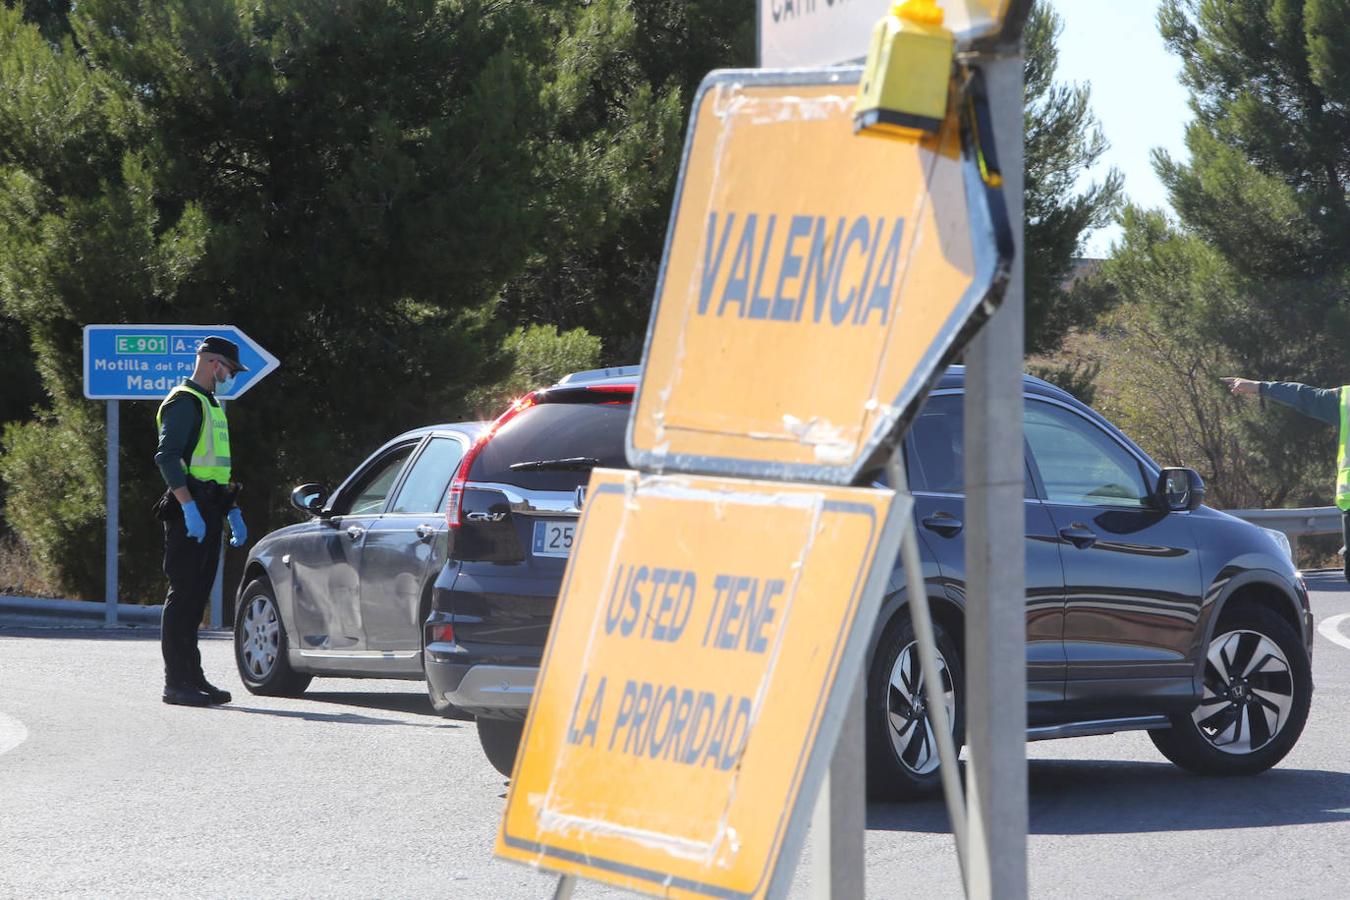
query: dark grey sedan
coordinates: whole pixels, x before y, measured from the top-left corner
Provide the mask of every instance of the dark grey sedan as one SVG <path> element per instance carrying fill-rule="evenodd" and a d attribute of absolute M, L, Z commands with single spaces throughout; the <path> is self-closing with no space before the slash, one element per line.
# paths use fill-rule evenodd
<path fill-rule="evenodd" d="M 397 436 L 370 456 L 331 494 L 320 483 L 297 486 L 291 504 L 312 518 L 267 534 L 251 550 L 237 598 L 234 633 L 237 666 L 244 685 L 254 694 L 299 695 L 315 676 L 424 679 L 421 624 L 427 619 L 432 585 L 447 555 L 446 492 L 455 470 L 485 426 L 479 423 L 458 423 L 426 427 Z M 453 706 L 433 700 L 438 712 L 453 714 Z"/>

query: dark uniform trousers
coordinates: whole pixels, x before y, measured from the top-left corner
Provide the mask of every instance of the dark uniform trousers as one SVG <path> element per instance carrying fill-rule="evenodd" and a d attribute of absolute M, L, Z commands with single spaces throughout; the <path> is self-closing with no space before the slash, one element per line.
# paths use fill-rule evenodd
<path fill-rule="evenodd" d="M 198 630 L 213 587 L 221 551 L 224 505 L 218 491 L 203 490 L 194 484 L 192 492 L 206 525 L 205 539 L 199 543 L 187 535 L 183 515 L 177 501 L 167 505 L 163 523 L 165 533 L 164 572 L 170 583 L 163 611 L 161 644 L 165 667 L 166 684 L 204 682 L 198 639 Z"/>
<path fill-rule="evenodd" d="M 1347 581 L 1350 582 L 1350 511 L 1343 511 L 1343 549 L 1344 555 L 1343 560 L 1344 574 Z"/>

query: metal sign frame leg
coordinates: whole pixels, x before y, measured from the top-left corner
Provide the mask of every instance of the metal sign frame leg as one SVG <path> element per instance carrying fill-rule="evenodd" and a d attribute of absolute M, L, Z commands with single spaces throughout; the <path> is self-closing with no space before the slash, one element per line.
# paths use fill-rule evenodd
<path fill-rule="evenodd" d="M 813 895 L 824 900 L 861 900 L 865 895 L 865 834 L 866 830 L 864 701 L 866 672 L 865 669 L 854 688 L 834 752 L 815 804 L 811 825 Z"/>
<path fill-rule="evenodd" d="M 865 894 L 866 775 L 864 702 L 866 673 L 865 669 L 851 700 L 829 770 L 818 796 L 812 822 L 813 895 L 830 900 L 861 900 Z M 919 651 L 921 671 L 938 746 L 943 791 L 955 841 L 962 880 L 966 883 L 966 814 L 955 747 L 937 663 L 937 648 L 922 573 L 917 533 L 912 516 L 906 522 L 901 546 L 902 564 L 906 574 L 909 605 Z M 897 450 L 887 462 L 887 478 L 899 497 L 908 492 L 906 475 Z"/>
<path fill-rule="evenodd" d="M 1027 827 L 1025 583 L 1025 464 L 1022 453 L 1008 453 L 1008 448 L 1023 447 L 1022 390 L 1024 306 L 1023 253 L 1023 59 L 1018 49 L 983 64 L 1016 254 L 1011 279 L 1000 309 L 972 341 L 966 358 L 965 439 L 967 609 L 965 623 L 967 786 L 969 821 L 967 895 L 971 897 L 1023 898 L 1027 897 Z"/>
<path fill-rule="evenodd" d="M 118 400 L 107 400 L 106 405 L 106 452 L 105 503 L 106 521 L 105 544 L 105 627 L 117 626 L 118 621 L 118 536 L 120 481 L 120 408 Z"/>
<path fill-rule="evenodd" d="M 923 574 L 917 532 L 912 516 L 906 525 L 902 546 L 902 564 L 905 572 L 908 603 L 919 652 L 921 672 L 939 753 L 939 770 L 944 797 L 956 848 L 959 868 L 963 885 L 969 885 L 967 854 L 968 827 L 965 801 L 961 785 L 957 751 L 952 735 L 952 723 L 948 720 L 937 661 L 938 654 Z M 897 449 L 887 464 L 887 476 L 898 492 L 908 492 L 907 477 Z"/>

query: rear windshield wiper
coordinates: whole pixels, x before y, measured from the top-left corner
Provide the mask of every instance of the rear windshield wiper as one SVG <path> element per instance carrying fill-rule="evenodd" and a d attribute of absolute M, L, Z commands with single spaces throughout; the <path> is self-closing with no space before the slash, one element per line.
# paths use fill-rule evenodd
<path fill-rule="evenodd" d="M 528 470 L 589 470 L 600 464 L 600 459 L 589 457 L 574 457 L 561 459 L 529 461 L 512 464 L 508 468 L 513 471 Z"/>

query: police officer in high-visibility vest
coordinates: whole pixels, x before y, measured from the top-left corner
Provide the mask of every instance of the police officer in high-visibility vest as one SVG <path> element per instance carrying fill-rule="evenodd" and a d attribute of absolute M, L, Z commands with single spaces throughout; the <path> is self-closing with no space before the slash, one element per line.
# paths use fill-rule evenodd
<path fill-rule="evenodd" d="M 1350 548 L 1350 460 L 1347 453 L 1347 444 L 1350 440 L 1350 386 L 1338 388 L 1319 388 L 1297 383 L 1255 381 L 1237 377 L 1223 377 L 1223 381 L 1234 395 L 1269 398 L 1314 419 L 1339 428 L 1339 441 L 1335 503 L 1342 512 L 1344 542 Z M 1350 581 L 1350 549 L 1346 549 L 1344 567 L 1346 578 Z"/>
<path fill-rule="evenodd" d="M 165 668 L 164 703 L 202 707 L 230 702 L 232 695 L 206 681 L 198 645 L 198 629 L 212 589 L 219 560 L 224 519 L 228 519 L 231 530 L 230 546 L 241 547 L 248 536 L 242 515 L 234 502 L 239 489 L 231 480 L 231 457 L 228 424 L 215 392 L 231 390 L 236 374 L 245 370 L 234 342 L 212 335 L 199 343 L 193 375 L 171 390 L 157 412 L 158 447 L 155 459 L 168 488 L 155 509 L 165 531 L 164 571 L 170 582 L 162 619 L 161 645 Z"/>

